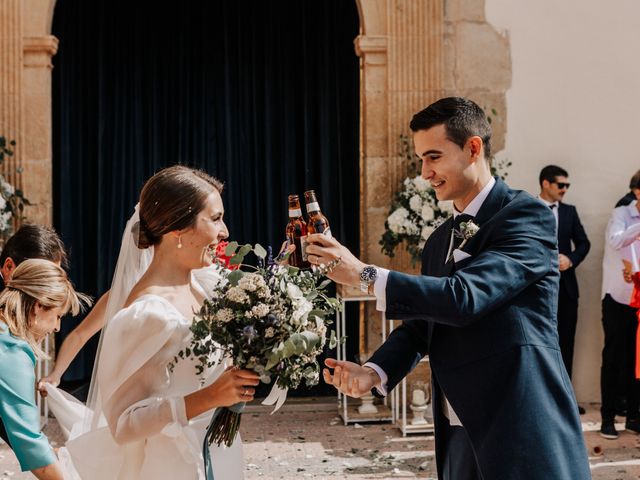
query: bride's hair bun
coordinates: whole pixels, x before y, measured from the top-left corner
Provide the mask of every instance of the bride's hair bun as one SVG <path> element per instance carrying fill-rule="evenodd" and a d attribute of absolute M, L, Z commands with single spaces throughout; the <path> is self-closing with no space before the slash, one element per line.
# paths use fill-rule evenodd
<path fill-rule="evenodd" d="M 136 244 L 139 249 L 145 249 L 159 243 L 159 238 L 149 231 L 145 224 L 143 219 L 134 226 L 134 235 L 136 240 Z"/>

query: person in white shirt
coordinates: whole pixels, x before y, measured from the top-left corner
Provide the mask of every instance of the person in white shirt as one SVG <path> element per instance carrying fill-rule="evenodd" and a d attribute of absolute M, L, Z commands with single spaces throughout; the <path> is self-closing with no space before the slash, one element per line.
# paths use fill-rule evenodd
<path fill-rule="evenodd" d="M 604 337 L 604 346 L 602 354 L 601 377 L 601 410 L 602 422 L 600 435 L 608 439 L 615 439 L 619 436 L 615 426 L 616 401 L 620 374 L 624 376 L 624 391 L 627 401 L 627 416 L 625 428 L 640 434 L 640 383 L 634 377 L 635 362 L 637 318 L 635 309 L 629 306 L 633 288 L 632 284 L 626 282 L 621 272 L 627 249 L 640 235 L 640 170 L 631 178 L 631 189 L 637 199 L 626 206 L 621 206 L 614 209 L 607 227 L 605 239 L 605 249 L 603 261 L 602 306 Z"/>

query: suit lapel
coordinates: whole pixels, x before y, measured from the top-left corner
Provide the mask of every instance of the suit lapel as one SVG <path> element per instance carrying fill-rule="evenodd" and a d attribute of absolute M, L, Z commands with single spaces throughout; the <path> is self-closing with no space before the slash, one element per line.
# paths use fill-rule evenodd
<path fill-rule="evenodd" d="M 421 273 L 424 275 L 439 277 L 446 276 L 445 265 L 450 242 L 451 231 L 453 223 L 453 218 L 449 217 L 443 224 L 434 231 L 423 251 L 422 260 L 422 268 Z"/>
<path fill-rule="evenodd" d="M 505 198 L 508 192 L 508 187 L 500 178 L 495 177 L 496 182 L 474 219 L 474 223 L 481 228 L 489 219 L 503 207 Z"/>
<path fill-rule="evenodd" d="M 425 245 L 422 257 L 422 275 L 426 275 L 436 277 L 442 277 L 448 275 L 446 271 L 449 268 L 445 264 L 448 252 L 451 232 L 454 218 L 450 217 L 439 227 L 434 231 Z M 430 344 L 433 336 L 434 326 L 434 322 L 428 321 L 428 343 Z"/>

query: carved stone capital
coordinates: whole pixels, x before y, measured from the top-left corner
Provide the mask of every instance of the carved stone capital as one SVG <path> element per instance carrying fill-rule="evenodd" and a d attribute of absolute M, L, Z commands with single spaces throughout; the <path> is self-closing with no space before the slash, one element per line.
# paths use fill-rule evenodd
<path fill-rule="evenodd" d="M 387 52 L 387 46 L 388 40 L 387 36 L 375 36 L 359 35 L 354 41 L 356 54 L 361 57 L 365 54 L 372 53 L 383 54 Z"/>
<path fill-rule="evenodd" d="M 55 36 L 51 35 L 42 36 L 24 37 L 23 40 L 24 62 L 24 67 L 39 67 L 52 68 L 51 58 L 56 54 L 59 42 Z"/>

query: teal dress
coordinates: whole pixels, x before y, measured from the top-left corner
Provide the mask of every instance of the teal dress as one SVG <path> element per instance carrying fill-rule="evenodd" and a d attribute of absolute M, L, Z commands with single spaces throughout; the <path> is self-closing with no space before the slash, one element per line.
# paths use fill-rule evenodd
<path fill-rule="evenodd" d="M 19 461 L 22 471 L 33 470 L 56 462 L 57 458 L 51 447 L 47 438 L 40 430 L 40 415 L 36 404 L 35 391 L 35 373 L 36 357 L 28 343 L 11 335 L 6 324 L 0 321 L 0 418 L 4 424 L 10 443 Z"/>

